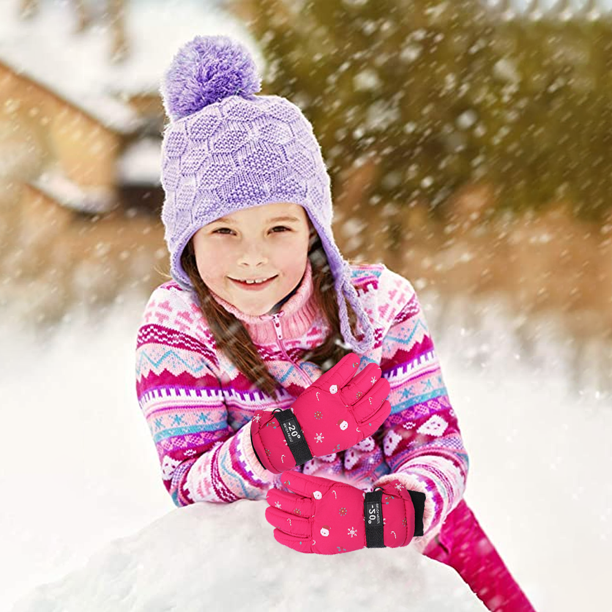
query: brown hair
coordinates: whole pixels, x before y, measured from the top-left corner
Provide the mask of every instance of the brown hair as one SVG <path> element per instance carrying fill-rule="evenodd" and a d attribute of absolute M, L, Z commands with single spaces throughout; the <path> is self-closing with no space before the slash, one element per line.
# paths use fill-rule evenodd
<path fill-rule="evenodd" d="M 197 295 L 200 308 L 214 337 L 218 350 L 222 351 L 240 371 L 262 391 L 275 398 L 278 384 L 268 371 L 249 334 L 242 321 L 229 312 L 213 298 L 198 272 L 192 240 L 190 240 L 181 254 L 181 265 L 189 277 Z M 314 363 L 326 371 L 352 350 L 343 348 L 336 341 L 344 342 L 342 338 L 334 278 L 319 236 L 308 219 L 312 233 L 308 254 L 312 269 L 313 294 L 320 311 L 327 321 L 331 329 L 323 343 L 312 351 L 305 352 L 304 359 Z M 350 304 L 345 298 L 351 329 L 356 338 L 361 338 L 356 334 L 355 327 L 357 318 Z M 350 264 L 354 261 L 347 259 Z"/>

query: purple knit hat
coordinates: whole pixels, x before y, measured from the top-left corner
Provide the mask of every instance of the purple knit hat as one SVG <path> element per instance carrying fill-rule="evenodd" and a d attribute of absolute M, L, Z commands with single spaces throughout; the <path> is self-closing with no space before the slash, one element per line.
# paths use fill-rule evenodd
<path fill-rule="evenodd" d="M 180 263 L 181 255 L 192 235 L 203 226 L 227 214 L 250 207 L 284 201 L 301 205 L 306 211 L 322 242 L 335 282 L 343 339 L 358 353 L 364 353 L 372 347 L 374 339 L 373 328 L 351 281 L 351 269 L 335 244 L 331 225 L 333 216 L 329 175 L 311 124 L 298 107 L 283 97 L 255 95 L 261 88 L 254 60 L 242 45 L 226 36 L 197 36 L 180 48 L 164 76 L 160 89 L 165 110 L 171 122 L 164 127 L 161 180 L 165 193 L 162 215 L 170 258 L 172 278 L 185 290 L 195 290 Z M 351 332 L 344 295 L 356 312 L 364 337 L 360 343 Z"/>

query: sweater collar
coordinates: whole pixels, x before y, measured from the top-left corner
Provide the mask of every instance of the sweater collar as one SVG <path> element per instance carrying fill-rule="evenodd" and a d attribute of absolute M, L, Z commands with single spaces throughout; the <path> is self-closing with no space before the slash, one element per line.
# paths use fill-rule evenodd
<path fill-rule="evenodd" d="M 298 338 L 305 334 L 310 328 L 317 315 L 317 308 L 313 290 L 311 259 L 307 258 L 306 270 L 298 286 L 287 296 L 273 307 L 270 312 L 256 316 L 246 314 L 210 290 L 212 297 L 229 312 L 243 322 L 255 344 L 275 343 L 277 339 L 274 317 L 279 321 L 283 339 Z"/>

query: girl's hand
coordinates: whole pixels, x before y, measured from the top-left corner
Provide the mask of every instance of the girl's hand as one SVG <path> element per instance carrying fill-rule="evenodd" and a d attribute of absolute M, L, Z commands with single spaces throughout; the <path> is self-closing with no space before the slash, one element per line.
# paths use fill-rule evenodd
<path fill-rule="evenodd" d="M 353 353 L 349 353 L 332 368 L 322 375 L 299 396 L 289 410 L 258 411 L 252 419 L 251 436 L 254 450 L 263 467 L 276 474 L 302 464 L 314 457 L 320 457 L 348 449 L 374 433 L 390 414 L 391 406 L 387 399 L 390 389 L 388 381 L 381 377 L 381 368 L 371 362 L 355 377 L 354 373 L 359 364 L 359 357 Z"/>
<path fill-rule="evenodd" d="M 267 494 L 268 507 L 265 516 L 267 521 L 276 528 L 273 533 L 278 542 L 300 552 L 324 554 L 336 554 L 353 551 L 366 547 L 397 547 L 409 545 L 414 535 L 422 535 L 422 519 L 425 497 L 424 493 L 408 491 L 398 480 L 386 483 L 371 495 L 381 498 L 379 503 L 366 503 L 366 493 L 348 483 L 340 483 L 323 477 L 311 476 L 292 471 L 282 473 L 282 483 L 296 493 L 290 493 L 273 488 Z M 384 544 L 380 541 L 376 542 L 376 531 L 384 537 Z M 366 535 L 366 519 L 368 523 L 368 535 Z M 415 519 L 415 505 L 417 510 Z"/>

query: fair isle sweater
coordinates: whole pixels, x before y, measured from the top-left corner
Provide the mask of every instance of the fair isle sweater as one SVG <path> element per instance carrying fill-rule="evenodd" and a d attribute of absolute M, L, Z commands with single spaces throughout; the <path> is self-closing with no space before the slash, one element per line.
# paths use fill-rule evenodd
<path fill-rule="evenodd" d="M 229 503 L 242 499 L 262 500 L 272 486 L 285 490 L 280 477 L 264 469 L 255 455 L 250 438 L 251 419 L 257 410 L 288 409 L 299 395 L 322 374 L 322 369 L 302 357 L 325 340 L 330 328 L 319 314 L 313 294 L 310 260 L 299 286 L 272 311 L 260 316 L 247 315 L 213 293 L 213 298 L 244 323 L 263 361 L 283 392 L 278 400 L 262 392 L 241 373 L 217 348 L 194 293 L 182 289 L 175 281 L 165 282 L 153 291 L 145 307 L 137 337 L 136 356 L 136 389 L 138 402 L 153 439 L 158 454 L 162 480 L 175 505 L 179 507 L 198 502 Z M 439 530 L 447 514 L 458 505 L 464 493 L 469 464 L 456 417 L 448 395 L 430 333 L 418 297 L 410 282 L 382 264 L 351 264 L 352 281 L 375 331 L 373 349 L 361 355 L 360 372 L 370 361 L 378 364 L 390 384 L 391 413 L 376 433 L 348 450 L 316 458 L 293 470 L 346 482 L 366 491 L 397 478 L 409 489 L 426 493 L 423 534 L 417 547 L 422 551 Z"/>

